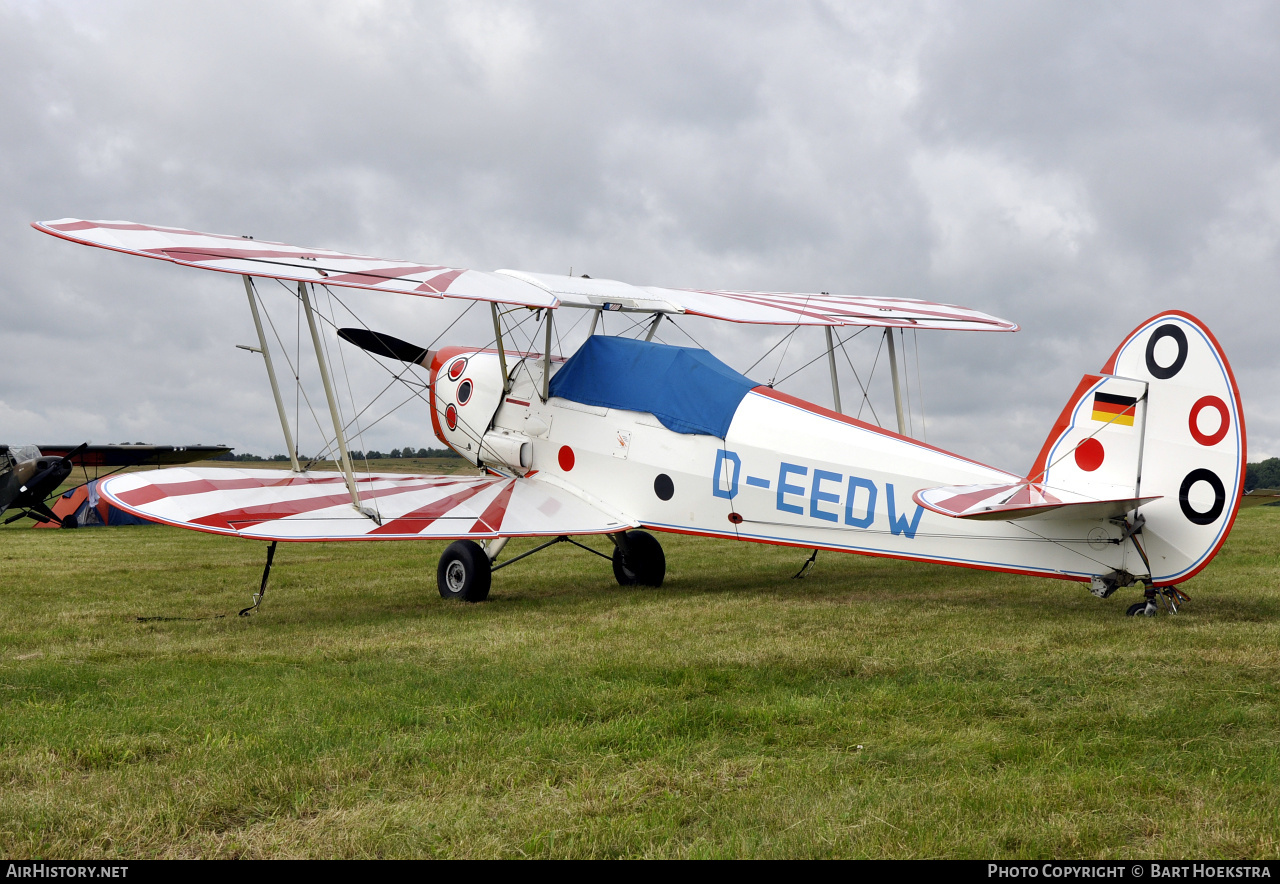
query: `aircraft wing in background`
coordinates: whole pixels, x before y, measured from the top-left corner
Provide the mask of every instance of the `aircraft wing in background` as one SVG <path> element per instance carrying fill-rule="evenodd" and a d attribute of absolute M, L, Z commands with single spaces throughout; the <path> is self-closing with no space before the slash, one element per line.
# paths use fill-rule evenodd
<path fill-rule="evenodd" d="M 72 460 L 77 466 L 96 467 L 157 466 L 171 466 L 212 459 L 232 451 L 228 446 L 172 446 L 141 444 L 88 444 Z M 37 446 L 42 454 L 51 458 L 67 457 L 77 446 L 41 445 Z"/>

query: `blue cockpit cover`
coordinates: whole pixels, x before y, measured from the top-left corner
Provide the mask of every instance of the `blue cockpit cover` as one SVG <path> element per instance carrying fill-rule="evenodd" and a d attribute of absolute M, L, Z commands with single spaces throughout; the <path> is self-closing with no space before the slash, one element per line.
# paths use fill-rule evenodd
<path fill-rule="evenodd" d="M 589 337 L 582 347 L 559 368 L 550 381 L 550 395 L 589 405 L 652 413 L 666 427 L 674 432 L 724 437 L 743 397 L 758 384 L 732 369 L 704 350 L 601 335 Z"/>

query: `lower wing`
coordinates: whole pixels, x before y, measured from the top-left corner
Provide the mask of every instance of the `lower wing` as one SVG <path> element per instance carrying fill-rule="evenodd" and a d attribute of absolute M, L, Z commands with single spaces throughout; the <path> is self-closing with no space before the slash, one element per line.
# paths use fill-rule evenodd
<path fill-rule="evenodd" d="M 152 521 L 201 531 L 264 540 L 297 541 L 388 540 L 550 536 L 617 532 L 637 524 L 565 489 L 536 477 L 523 478 L 459 475 L 360 474 L 356 477 L 362 512 L 355 510 L 342 473 L 202 468 L 178 468 L 118 475 L 101 484 L 100 492 L 114 506 Z"/>

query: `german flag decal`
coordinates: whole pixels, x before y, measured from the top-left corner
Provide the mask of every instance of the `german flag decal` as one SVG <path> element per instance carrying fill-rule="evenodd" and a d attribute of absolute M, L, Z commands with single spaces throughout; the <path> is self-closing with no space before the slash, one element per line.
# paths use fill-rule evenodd
<path fill-rule="evenodd" d="M 1094 397 L 1092 419 L 1096 421 L 1101 421 L 1124 426 L 1133 426 L 1137 400 L 1136 398 L 1097 392 Z"/>

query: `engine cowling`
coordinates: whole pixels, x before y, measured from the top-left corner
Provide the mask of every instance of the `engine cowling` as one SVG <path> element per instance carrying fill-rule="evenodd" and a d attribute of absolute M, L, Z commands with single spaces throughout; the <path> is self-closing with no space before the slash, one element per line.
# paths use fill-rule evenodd
<path fill-rule="evenodd" d="M 516 464 L 509 463 L 503 456 L 510 446 L 496 438 L 493 445 L 486 445 L 486 434 L 490 434 L 494 416 L 501 404 L 504 393 L 504 380 L 498 355 L 494 352 L 449 346 L 435 353 L 431 366 L 431 391 L 430 395 L 433 429 L 440 440 L 476 466 L 495 461 L 514 468 L 520 463 L 520 447 L 515 448 Z"/>

